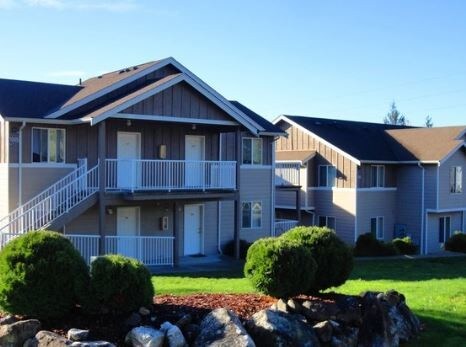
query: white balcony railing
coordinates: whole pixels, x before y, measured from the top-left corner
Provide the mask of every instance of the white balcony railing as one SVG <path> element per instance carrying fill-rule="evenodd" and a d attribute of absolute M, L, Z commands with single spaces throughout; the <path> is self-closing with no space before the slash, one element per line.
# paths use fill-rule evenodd
<path fill-rule="evenodd" d="M 177 190 L 199 190 L 232 189 L 236 188 L 236 161 L 194 161 L 172 160 L 106 159 L 106 190 L 124 190 L 137 191 L 164 190 L 168 191 Z"/>
<path fill-rule="evenodd" d="M 100 235 L 65 235 L 71 242 L 85 260 L 88 265 L 89 265 L 92 257 L 99 255 L 99 247 Z"/>
<path fill-rule="evenodd" d="M 298 225 L 298 221 L 296 220 L 282 219 L 278 219 L 275 221 L 275 225 L 274 236 L 279 236 L 289 230 L 297 226 Z"/>
<path fill-rule="evenodd" d="M 300 181 L 300 163 L 281 163 L 279 162 L 275 164 L 275 184 L 278 186 L 288 186 L 292 185 L 297 186 L 301 185 Z"/>

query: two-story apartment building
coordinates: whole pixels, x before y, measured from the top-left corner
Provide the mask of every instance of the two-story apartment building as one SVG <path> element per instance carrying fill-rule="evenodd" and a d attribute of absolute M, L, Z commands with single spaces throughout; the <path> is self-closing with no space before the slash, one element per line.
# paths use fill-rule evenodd
<path fill-rule="evenodd" d="M 0 181 L 4 188 L 0 197 L 0 234 L 3 244 L 16 235 L 43 228 L 64 232 L 87 259 L 102 253 L 120 253 L 137 258 L 149 265 L 175 264 L 181 256 L 217 254 L 225 242 L 242 238 L 251 240 L 272 234 L 274 219 L 274 174 L 273 165 L 274 141 L 283 131 L 239 103 L 229 101 L 174 59 L 168 58 L 100 75 L 74 86 L 0 79 Z"/>
<path fill-rule="evenodd" d="M 273 122 L 289 134 L 281 138 L 276 143 L 276 197 L 277 217 L 295 217 L 297 205 L 300 209 L 301 223 L 306 224 L 325 225 L 335 229 L 338 235 L 349 244 L 353 244 L 360 234 L 371 232 L 379 239 L 387 241 L 398 236 L 410 235 L 422 253 L 432 253 L 440 251 L 446 239 L 455 231 L 465 232 L 466 194 L 463 190 L 464 180 L 462 172 L 466 164 L 465 140 L 466 126 L 429 128 L 419 128 L 370 123 L 295 116 L 280 116 Z M 299 201 L 295 198 L 299 192 Z"/>

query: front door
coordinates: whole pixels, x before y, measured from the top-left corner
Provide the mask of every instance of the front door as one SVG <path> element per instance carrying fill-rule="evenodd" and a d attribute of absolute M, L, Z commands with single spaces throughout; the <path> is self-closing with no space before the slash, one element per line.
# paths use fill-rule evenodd
<path fill-rule="evenodd" d="M 139 235 L 139 207 L 118 207 L 117 210 L 117 240 L 116 249 L 117 253 L 126 256 L 134 258 L 138 258 L 138 239 L 135 237 Z"/>
<path fill-rule="evenodd" d="M 202 248 L 203 215 L 203 205 L 197 204 L 191 205 L 185 205 L 184 210 L 184 255 L 192 255 L 201 254 Z"/>
<path fill-rule="evenodd" d="M 204 137 L 200 136 L 186 135 L 185 140 L 185 186 L 188 188 L 203 188 L 203 184 L 204 174 L 203 165 L 202 161 L 204 160 Z"/>
<path fill-rule="evenodd" d="M 117 165 L 117 188 L 132 189 L 137 186 L 139 178 L 137 162 L 134 160 L 140 159 L 140 134 L 133 132 L 118 132 L 117 139 L 117 156 L 118 160 Z"/>

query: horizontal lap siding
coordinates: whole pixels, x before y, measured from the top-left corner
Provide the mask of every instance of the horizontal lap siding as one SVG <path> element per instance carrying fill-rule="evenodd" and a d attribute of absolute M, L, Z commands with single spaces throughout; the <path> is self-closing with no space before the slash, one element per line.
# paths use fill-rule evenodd
<path fill-rule="evenodd" d="M 0 218 L 4 217 L 5 216 L 10 212 L 9 203 L 9 171 L 8 167 L 4 165 L 0 165 L 0 187 L 3 187 L 2 192 L 0 195 Z M 12 206 L 13 208 L 16 206 Z"/>
<path fill-rule="evenodd" d="M 466 208 L 466 155 L 464 151 L 458 150 L 446 161 L 439 167 L 439 180 L 440 184 L 439 189 L 439 209 L 460 208 Z M 461 166 L 463 171 L 462 178 L 462 182 L 463 192 L 459 194 L 450 193 L 450 169 L 454 166 Z"/>
<path fill-rule="evenodd" d="M 443 213 L 439 214 L 433 213 L 429 213 L 427 219 L 427 249 L 428 253 L 434 253 L 439 252 L 443 250 L 442 246 L 439 242 L 439 218 L 441 217 L 450 216 L 451 230 L 451 235 L 456 231 L 460 231 L 462 227 L 462 217 L 463 217 L 461 212 L 453 212 L 451 213 Z"/>
<path fill-rule="evenodd" d="M 222 248 L 229 242 L 234 239 L 234 217 L 235 219 L 234 202 L 232 201 L 224 201 L 220 202 L 221 217 L 220 218 L 220 225 L 221 231 L 220 235 L 221 239 L 221 244 Z"/>
<path fill-rule="evenodd" d="M 372 186 L 372 164 L 362 164 L 358 171 L 359 173 L 358 188 L 368 188 Z M 385 169 L 385 178 L 384 187 L 396 187 L 397 185 L 396 181 L 397 177 L 397 171 L 398 165 L 384 165 Z"/>
<path fill-rule="evenodd" d="M 424 181 L 425 181 L 424 185 L 425 189 L 424 193 L 425 199 L 425 209 L 437 209 L 437 171 L 438 165 L 424 165 Z"/>

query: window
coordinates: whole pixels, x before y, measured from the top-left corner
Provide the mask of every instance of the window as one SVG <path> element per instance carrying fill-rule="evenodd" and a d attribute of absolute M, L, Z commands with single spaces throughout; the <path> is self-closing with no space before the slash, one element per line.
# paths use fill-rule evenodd
<path fill-rule="evenodd" d="M 378 239 L 384 239 L 384 218 L 382 217 L 374 217 L 370 219 L 371 234 L 374 236 Z"/>
<path fill-rule="evenodd" d="M 384 187 L 385 185 L 385 166 L 381 165 L 372 165 L 371 168 L 371 187 Z"/>
<path fill-rule="evenodd" d="M 262 165 L 262 139 L 258 138 L 243 138 L 242 155 L 242 163 L 250 165 Z"/>
<path fill-rule="evenodd" d="M 320 165 L 319 168 L 319 186 L 322 187 L 335 187 L 336 185 L 336 168 L 335 166 L 327 165 Z"/>
<path fill-rule="evenodd" d="M 254 201 L 250 202 L 242 202 L 242 228 L 261 228 L 262 212 L 262 205 L 260 201 Z"/>
<path fill-rule="evenodd" d="M 65 161 L 65 129 L 43 128 L 32 128 L 32 162 L 39 162 L 62 163 Z"/>
<path fill-rule="evenodd" d="M 456 167 L 451 167 L 450 172 L 450 192 L 453 193 L 462 193 L 462 167 L 460 166 L 454 166 Z"/>
<path fill-rule="evenodd" d="M 450 237 L 451 229 L 451 224 L 450 217 L 448 216 L 446 217 L 440 217 L 439 220 L 439 243 L 444 243 Z"/>
<path fill-rule="evenodd" d="M 335 217 L 321 216 L 319 216 L 318 222 L 318 226 L 321 227 L 327 227 L 336 231 L 336 221 Z"/>

